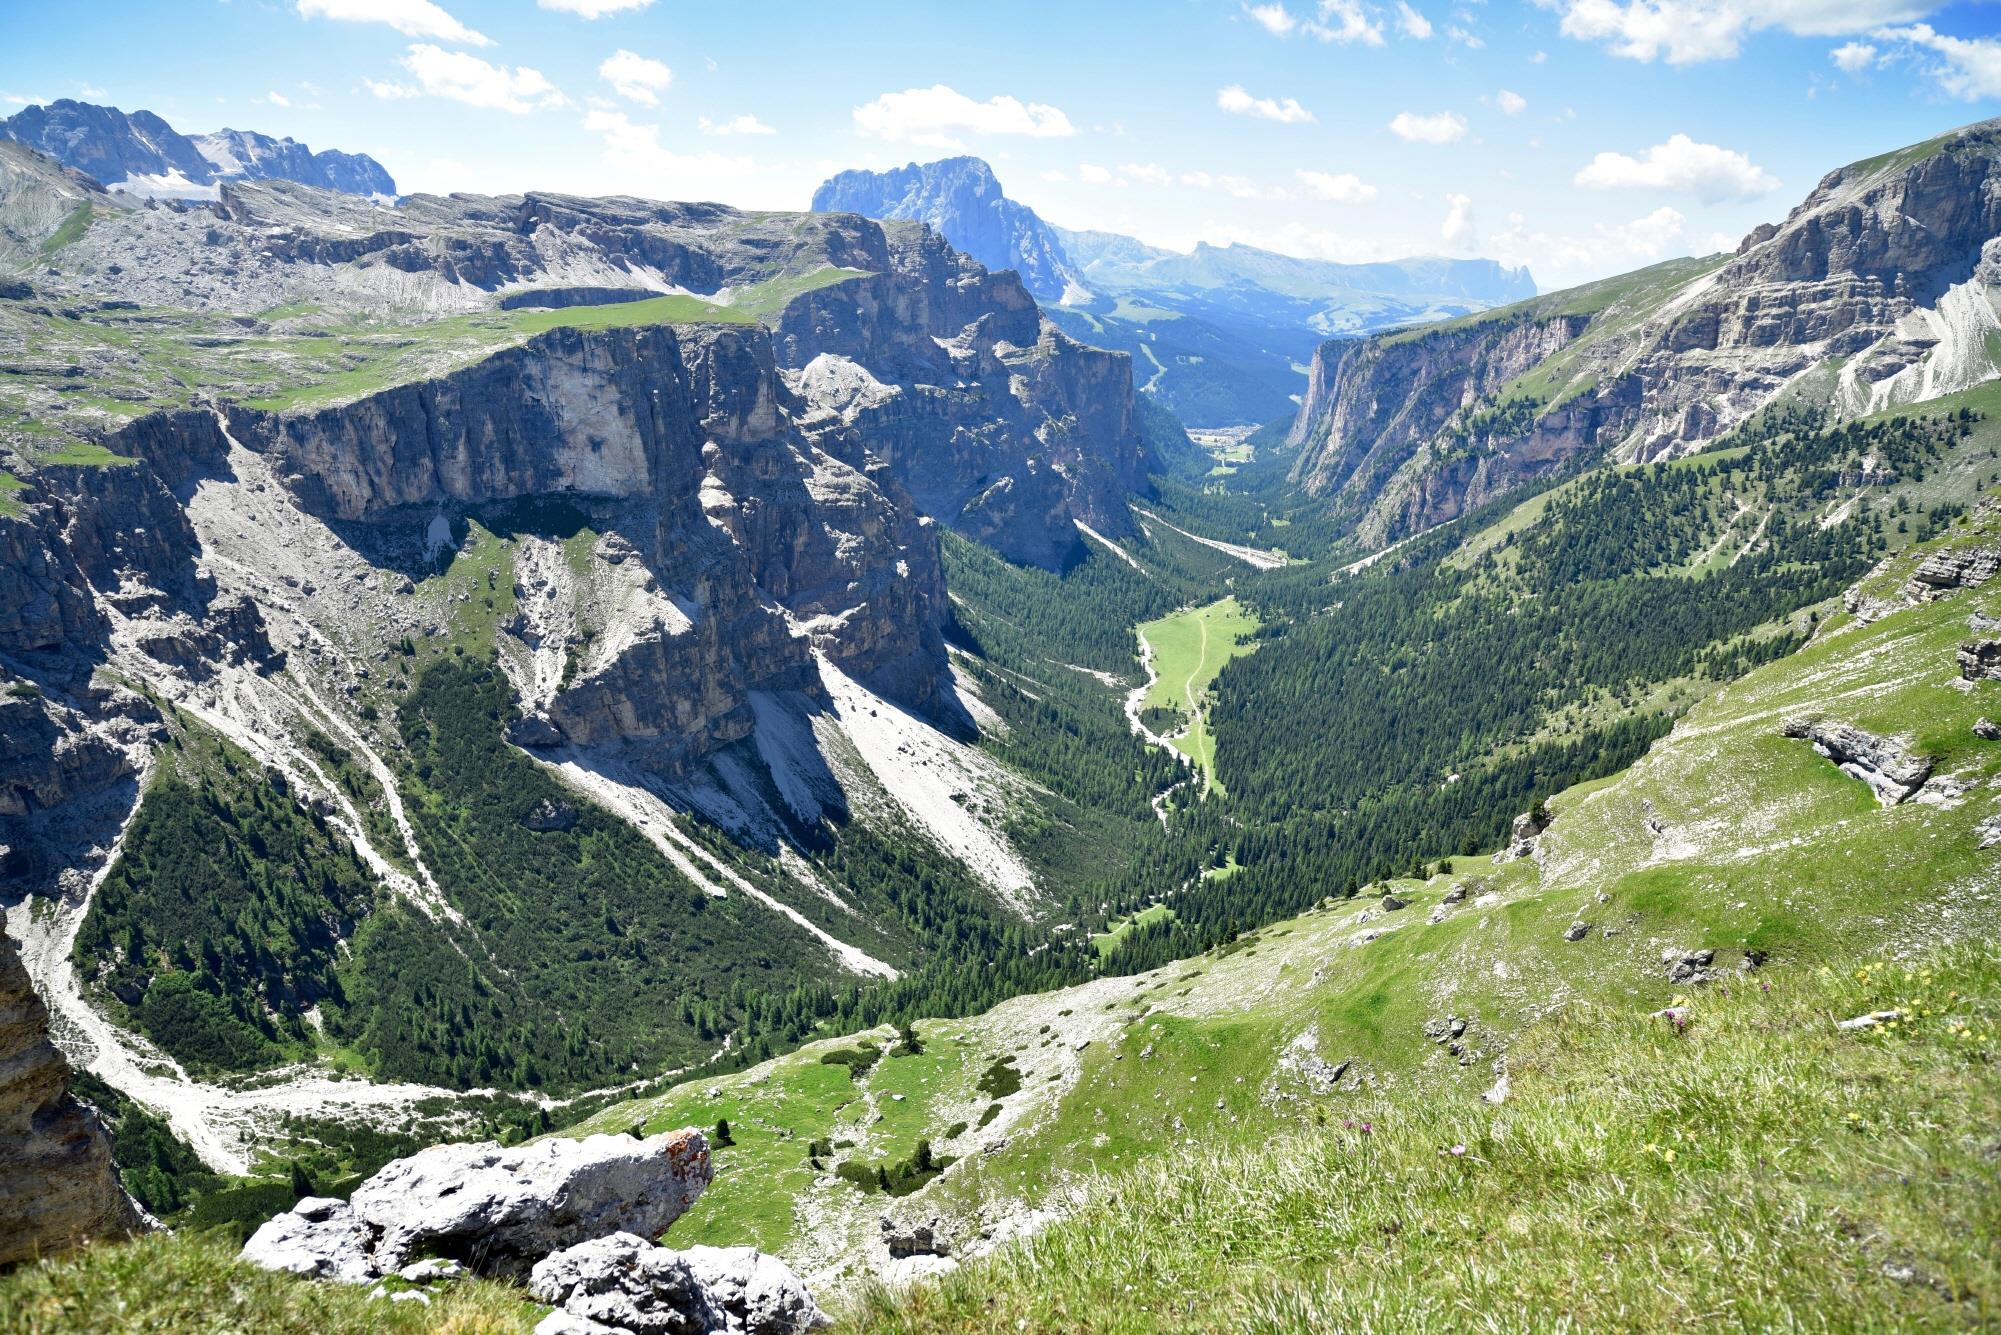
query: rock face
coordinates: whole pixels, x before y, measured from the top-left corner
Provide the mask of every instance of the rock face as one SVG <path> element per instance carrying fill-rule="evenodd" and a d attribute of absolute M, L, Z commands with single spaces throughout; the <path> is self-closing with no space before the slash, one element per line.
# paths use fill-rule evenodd
<path fill-rule="evenodd" d="M 1921 562 L 1904 589 L 1905 598 L 1912 602 L 1932 601 L 1956 589 L 1976 586 L 1993 577 L 2001 567 L 2001 547 L 1980 547 L 1972 549 L 1934 552 Z"/>
<path fill-rule="evenodd" d="M 389 1164 L 356 1189 L 349 1203 L 311 1197 L 263 1225 L 244 1246 L 244 1257 L 265 1267 L 305 1275 L 361 1282 L 399 1271 L 419 1252 L 458 1260 L 482 1274 L 514 1276 L 556 1250 L 622 1230 L 656 1237 L 687 1209 L 712 1180 L 707 1141 L 691 1128 L 644 1139 L 599 1135 L 579 1141 L 556 1138 L 509 1150 L 490 1143 L 438 1145 Z"/>
<path fill-rule="evenodd" d="M 141 1226 L 139 1213 L 118 1182 L 109 1137 L 94 1113 L 68 1092 L 69 1066 L 48 1038 L 48 1012 L 32 987 L 13 942 L 0 931 L 0 1267 L 64 1250 L 92 1238 L 121 1235 Z"/>
<path fill-rule="evenodd" d="M 138 194 L 176 196 L 211 196 L 220 181 L 283 179 L 328 189 L 368 195 L 395 195 L 394 183 L 385 169 L 368 156 L 330 151 L 315 154 L 304 145 L 252 132 L 225 130 L 191 139 L 148 110 L 128 113 L 115 108 L 62 99 L 30 107 L 0 122 L 0 137 L 21 142 L 110 187 L 125 187 Z"/>
<path fill-rule="evenodd" d="M 1060 300 L 1075 278 L 1074 269 L 1054 230 L 1027 206 L 1006 197 L 987 162 L 975 157 L 957 157 L 880 172 L 853 170 L 834 175 L 816 189 L 810 207 L 816 212 L 850 212 L 873 218 L 923 222 L 989 270 L 1015 270 L 1030 293 L 1044 300 Z"/>
<path fill-rule="evenodd" d="M 1961 677 L 1969 682 L 2001 678 L 2001 640 L 1979 639 L 1963 643 L 1956 652 Z"/>
<path fill-rule="evenodd" d="M 1309 387 L 1293 426 L 1294 482 L 1330 501 L 1371 542 L 1384 543 L 1448 519 L 1581 456 L 1609 451 L 1619 459 L 1646 460 L 1688 451 L 1726 434 L 1788 388 L 1806 388 L 1840 412 L 1859 414 L 1964 389 L 1996 373 L 1993 338 L 2001 326 L 1993 296 L 2001 277 L 2001 121 L 1990 121 L 1829 174 L 1781 225 L 1760 227 L 1728 259 L 1672 262 L 1605 284 L 1541 298 L 1428 330 L 1325 343 L 1313 359 Z"/>
<path fill-rule="evenodd" d="M 796 1275 L 779 1260 L 748 1247 L 722 1248 L 700 1246 L 681 1251 L 664 1249 L 628 1232 L 618 1232 L 554 1253 L 535 1265 L 529 1287 L 535 1297 L 558 1308 L 538 1329 L 540 1335 L 769 1335 L 798 1335 L 831 1324 Z"/>
<path fill-rule="evenodd" d="M 1868 785 L 1883 806 L 1896 806 L 1916 794 L 1930 776 L 1933 762 L 1928 757 L 1914 754 L 1895 741 L 1850 726 L 1809 719 L 1795 719 L 1784 724 L 1784 735 L 1809 741 L 1819 754 L 1831 760 L 1844 772 Z"/>

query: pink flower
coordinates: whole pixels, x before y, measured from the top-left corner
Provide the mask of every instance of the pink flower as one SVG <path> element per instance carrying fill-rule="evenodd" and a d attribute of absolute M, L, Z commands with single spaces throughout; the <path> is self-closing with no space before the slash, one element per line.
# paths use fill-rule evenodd
<path fill-rule="evenodd" d="M 1373 1130 L 1373 1123 L 1368 1121 L 1363 1121 L 1359 1128 L 1360 1132 L 1364 1134 L 1371 1134 Z"/>
<path fill-rule="evenodd" d="M 1450 1148 L 1449 1153 L 1455 1157 L 1463 1157 L 1467 1151 L 1467 1147 L 1463 1144 L 1456 1144 Z"/>

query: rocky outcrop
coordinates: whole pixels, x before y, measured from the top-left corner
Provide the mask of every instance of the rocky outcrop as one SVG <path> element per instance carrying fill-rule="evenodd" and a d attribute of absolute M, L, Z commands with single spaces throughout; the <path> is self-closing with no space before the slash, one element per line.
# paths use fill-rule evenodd
<path fill-rule="evenodd" d="M 1883 806 L 1896 806 L 1919 792 L 1932 772 L 1932 760 L 1911 752 L 1897 742 L 1848 725 L 1832 724 L 1812 719 L 1795 719 L 1784 724 L 1784 735 L 1809 741 L 1817 753 L 1834 762 L 1843 772 L 1867 784 Z"/>
<path fill-rule="evenodd" d="M 1973 587 L 1985 582 L 2001 569 L 2001 547 L 1987 547 L 1937 551 L 1927 556 L 1919 565 L 1903 589 L 1905 600 L 1915 603 L 1934 600 L 1960 588 Z"/>
<path fill-rule="evenodd" d="M 243 1255 L 255 1264 L 300 1275 L 362 1282 L 399 1271 L 418 1254 L 455 1259 L 482 1274 L 518 1276 L 555 1250 L 621 1231 L 656 1237 L 689 1207 L 712 1177 L 707 1141 L 691 1128 L 643 1139 L 604 1135 L 577 1140 L 554 1138 L 510 1150 L 491 1143 L 438 1145 L 390 1163 L 356 1189 L 349 1203 L 310 1197 L 263 1225 L 246 1243 Z"/>
<path fill-rule="evenodd" d="M 749 1247 L 723 1248 L 700 1246 L 678 1251 L 659 1247 L 629 1232 L 618 1232 L 554 1253 L 535 1265 L 530 1282 L 531 1294 L 558 1309 L 537 1328 L 538 1335 L 798 1335 L 830 1324 L 798 1277 L 780 1260 Z"/>
<path fill-rule="evenodd" d="M 2001 639 L 1977 639 L 1962 643 L 1955 653 L 1961 676 L 1966 681 L 2001 679 Z"/>
<path fill-rule="evenodd" d="M 48 1011 L 34 991 L 14 943 L 0 931 L 0 1266 L 58 1252 L 90 1239 L 127 1233 L 140 1226 L 141 1216 L 118 1182 L 109 1136 L 93 1111 L 77 1102 L 68 1090 L 69 1066 L 48 1038 Z"/>

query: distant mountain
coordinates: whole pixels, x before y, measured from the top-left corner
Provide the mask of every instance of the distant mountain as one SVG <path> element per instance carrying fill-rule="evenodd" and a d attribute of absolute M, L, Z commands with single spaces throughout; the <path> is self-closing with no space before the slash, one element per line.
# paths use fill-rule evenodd
<path fill-rule="evenodd" d="M 1047 223 L 1027 206 L 1006 197 L 988 164 L 978 158 L 960 157 L 883 172 L 849 171 L 830 178 L 814 193 L 813 209 L 926 222 L 964 252 L 990 268 L 1014 268 L 1057 324 L 1078 338 L 1133 355 L 1136 383 L 1192 425 L 1213 426 L 1266 421 L 1291 411 L 1306 389 L 1306 367 L 1321 340 L 1466 315 L 1536 295 L 1529 272 L 1487 261 L 1421 257 L 1371 264 L 1345 264 L 1294 257 L 1242 245 L 1199 245 L 1189 254 L 1161 249 L 1118 233 L 1069 230 Z"/>
<path fill-rule="evenodd" d="M 0 136 L 36 149 L 114 189 L 150 196 L 213 197 L 223 181 L 280 179 L 356 194 L 394 196 L 395 184 L 388 172 L 370 157 L 331 150 L 314 153 L 306 145 L 253 132 L 227 129 L 193 138 L 180 134 L 161 117 L 148 111 L 129 112 L 63 98 L 44 106 L 34 105 L 0 122 Z"/>
<path fill-rule="evenodd" d="M 1005 196 L 988 163 L 976 157 L 957 157 L 926 164 L 912 164 L 888 172 L 846 171 L 828 179 L 814 192 L 811 207 L 814 212 L 850 212 L 877 219 L 924 221 L 961 251 L 991 270 L 1015 269 L 1032 295 L 1043 301 L 1063 301 L 1072 287 L 1070 265 L 1056 231 L 1030 208 Z"/>

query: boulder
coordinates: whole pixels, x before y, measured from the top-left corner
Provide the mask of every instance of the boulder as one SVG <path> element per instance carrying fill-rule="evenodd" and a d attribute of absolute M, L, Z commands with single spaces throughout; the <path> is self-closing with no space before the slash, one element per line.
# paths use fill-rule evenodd
<path fill-rule="evenodd" d="M 1570 924 L 1563 934 L 1563 939 L 1568 942 L 1575 942 L 1581 940 L 1591 932 L 1592 923 L 1580 921 Z"/>
<path fill-rule="evenodd" d="M 374 1234 L 356 1218 L 348 1203 L 334 1198 L 304 1197 L 288 1212 L 275 1216 L 260 1227 L 243 1246 L 242 1258 L 261 1267 L 305 1278 L 330 1279 L 353 1283 L 369 1283 L 380 1277 L 373 1258 Z"/>
<path fill-rule="evenodd" d="M 506 727 L 505 734 L 508 741 L 517 746 L 533 749 L 543 749 L 561 746 L 567 739 L 562 729 L 546 717 L 536 714 L 528 714 L 512 721 Z"/>
<path fill-rule="evenodd" d="M 927 1222 L 911 1225 L 901 1225 L 885 1215 L 879 1220 L 882 1238 L 892 1259 L 920 1255 L 947 1256 L 951 1253 L 950 1243 L 944 1236 L 940 1220 L 935 1217 Z"/>
<path fill-rule="evenodd" d="M 420 1253 L 461 1262 L 484 1275 L 524 1275 L 536 1261 L 562 1248 L 622 1230 L 657 1237 L 694 1202 L 713 1176 L 707 1143 L 701 1132 L 687 1128 L 644 1139 L 600 1134 L 581 1140 L 554 1138 L 515 1148 L 486 1143 L 436 1145 L 387 1165 L 355 1190 L 350 1203 L 310 1197 L 263 1225 L 244 1248 L 244 1258 L 271 1269 L 311 1276 L 363 1282 L 401 1271 Z"/>
<path fill-rule="evenodd" d="M 1406 908 L 1409 902 L 1393 894 L 1386 893 L 1381 899 L 1381 907 L 1386 911 L 1397 911 Z"/>
<path fill-rule="evenodd" d="M 353 1213 L 377 1233 L 376 1258 L 381 1270 L 397 1270 L 419 1249 L 456 1258 L 485 1274 L 518 1274 L 557 1249 L 619 1230 L 657 1237 L 694 1202 L 713 1177 L 707 1142 L 701 1132 L 689 1128 L 637 1141 L 629 1136 L 598 1135 L 579 1140 L 552 1138 L 509 1150 L 491 1143 L 436 1145 L 387 1165 L 353 1192 Z"/>
<path fill-rule="evenodd" d="M 529 1290 L 538 1299 L 559 1309 L 537 1328 L 538 1335 L 764 1335 L 794 1335 L 830 1324 L 797 1276 L 783 1262 L 748 1247 L 695 1247 L 682 1252 L 658 1247 L 635 1234 L 619 1232 L 564 1249 L 543 1259 L 533 1269 Z"/>
<path fill-rule="evenodd" d="M 2001 725 L 1983 717 L 1976 720 L 1972 727 L 1974 735 L 1983 740 L 2001 740 Z"/>
<path fill-rule="evenodd" d="M 1689 951 L 1678 948 L 1668 948 L 1662 952 L 1663 971 L 1670 983 L 1705 983 L 1713 980 L 1716 976 L 1712 966 L 1717 952 L 1712 948 Z"/>

